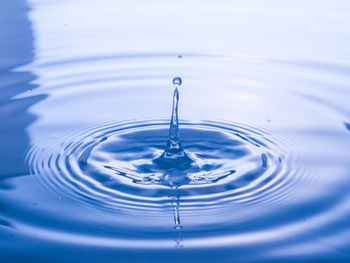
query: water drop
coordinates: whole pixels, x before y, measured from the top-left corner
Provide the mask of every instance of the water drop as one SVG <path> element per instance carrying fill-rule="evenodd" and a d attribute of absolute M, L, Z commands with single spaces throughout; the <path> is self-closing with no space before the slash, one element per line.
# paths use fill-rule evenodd
<path fill-rule="evenodd" d="M 178 59 L 182 59 L 182 55 L 178 55 Z"/>
<path fill-rule="evenodd" d="M 179 87 L 182 83 L 182 79 L 179 77 L 175 77 L 173 80 L 173 84 L 175 87 Z"/>

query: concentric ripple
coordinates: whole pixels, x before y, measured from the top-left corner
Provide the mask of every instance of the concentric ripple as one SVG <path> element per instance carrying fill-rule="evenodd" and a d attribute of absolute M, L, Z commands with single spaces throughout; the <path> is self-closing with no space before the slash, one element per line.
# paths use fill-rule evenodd
<path fill-rule="evenodd" d="M 350 262 L 350 88 L 349 37 L 350 7 L 346 0 L 328 1 L 204 1 L 67 1 L 21 0 L 1 2 L 0 18 L 0 51 L 0 262 L 181 262 Z M 177 166 L 179 160 L 186 160 L 183 165 Z M 170 115 L 173 129 L 169 128 Z"/>
<path fill-rule="evenodd" d="M 192 162 L 182 167 L 168 167 L 159 161 L 167 146 L 173 77 L 178 75 L 178 57 L 173 54 L 145 54 L 79 59 L 34 65 L 42 75 L 39 89 L 28 92 L 26 96 L 37 96 L 46 92 L 51 96 L 30 110 L 40 117 L 35 124 L 28 128 L 32 144 L 27 155 L 27 164 L 30 169 L 30 175 L 17 191 L 3 198 L 10 203 L 19 204 L 7 209 L 2 219 L 8 225 L 20 231 L 25 239 L 39 233 L 42 241 L 58 242 L 67 246 L 93 246 L 102 249 L 152 249 L 156 251 L 166 249 L 172 253 L 196 253 L 204 248 L 227 250 L 229 254 L 240 255 L 256 261 L 283 258 L 306 247 L 305 254 L 314 260 L 315 253 L 341 257 L 347 253 L 348 237 L 348 184 L 349 128 L 345 100 L 337 100 L 343 90 L 334 91 L 326 100 L 323 93 L 330 94 L 328 87 L 319 87 L 310 76 L 294 73 L 315 70 L 302 64 L 259 57 L 182 54 L 185 74 L 181 74 L 183 82 L 179 90 L 181 95 L 179 104 L 180 138 L 183 149 Z M 309 87 L 318 88 L 319 93 L 311 93 Z M 174 247 L 183 249 L 173 252 Z"/>
<path fill-rule="evenodd" d="M 28 130 L 33 139 L 26 162 L 30 168 L 29 192 L 36 210 L 31 212 L 24 204 L 19 211 L 32 217 L 7 220 L 27 237 L 39 232 L 42 239 L 69 245 L 95 246 L 117 249 L 147 248 L 160 249 L 184 248 L 191 253 L 207 247 L 225 249 L 236 255 L 252 255 L 253 260 L 283 257 L 303 247 L 307 247 L 305 254 L 314 259 L 315 252 L 342 255 L 350 241 L 346 238 L 348 209 L 347 176 L 349 149 L 348 144 L 349 130 L 345 102 L 337 99 L 342 90 L 332 93 L 334 97 L 322 98 L 324 94 L 330 94 L 328 87 L 318 87 L 311 76 L 304 77 L 304 71 L 313 72 L 314 68 L 306 69 L 304 64 L 259 57 L 182 54 L 185 74 L 181 74 L 183 82 L 179 90 L 180 94 L 179 111 L 181 145 L 192 162 L 182 167 L 168 167 L 159 161 L 167 146 L 169 130 L 169 114 L 173 87 L 172 78 L 178 75 L 178 56 L 174 54 L 137 54 L 121 56 L 95 57 L 35 65 L 44 77 L 40 78 L 42 88 L 29 94 L 49 93 L 47 100 L 31 110 L 41 118 Z M 318 88 L 319 93 L 311 93 L 309 87 Z"/>
<path fill-rule="evenodd" d="M 94 204 L 99 207 L 129 207 L 133 206 L 144 207 L 160 207 L 169 201 L 168 197 L 174 195 L 181 197 L 182 206 L 196 206 L 199 202 L 201 206 L 209 206 L 229 201 L 240 202 L 246 202 L 255 200 L 277 187 L 280 188 L 290 180 L 288 170 L 288 164 L 277 144 L 269 139 L 267 131 L 237 124 L 228 124 L 209 121 L 181 123 L 181 136 L 184 149 L 195 162 L 187 169 L 165 169 L 153 161 L 163 152 L 167 138 L 168 128 L 168 122 L 159 120 L 119 123 L 111 123 L 81 131 L 59 141 L 50 147 L 32 151 L 29 156 L 33 174 L 40 175 L 36 177 L 41 184 L 64 195 Z"/>

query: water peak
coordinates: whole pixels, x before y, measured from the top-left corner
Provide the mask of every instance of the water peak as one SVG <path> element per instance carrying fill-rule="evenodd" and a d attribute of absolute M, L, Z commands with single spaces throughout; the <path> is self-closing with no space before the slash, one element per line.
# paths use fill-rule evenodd
<path fill-rule="evenodd" d="M 170 123 L 168 141 L 167 145 L 167 149 L 171 152 L 176 152 L 182 149 L 180 142 L 179 135 L 179 129 L 178 112 L 178 108 L 179 94 L 177 86 L 175 84 L 175 89 L 173 95 L 173 102 L 171 119 Z"/>
<path fill-rule="evenodd" d="M 171 168 L 186 169 L 190 167 L 193 161 L 186 153 L 183 149 L 180 139 L 179 132 L 178 108 L 179 98 L 179 93 L 178 88 L 182 83 L 182 79 L 179 77 L 175 77 L 173 80 L 174 89 L 173 98 L 172 111 L 170 123 L 169 130 L 168 140 L 164 151 L 161 156 L 154 161 L 159 164 L 160 164 L 166 168 Z"/>

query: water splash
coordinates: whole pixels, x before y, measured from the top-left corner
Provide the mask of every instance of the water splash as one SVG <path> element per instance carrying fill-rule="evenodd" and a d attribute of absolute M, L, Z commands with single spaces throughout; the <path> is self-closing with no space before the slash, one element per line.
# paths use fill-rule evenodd
<path fill-rule="evenodd" d="M 173 79 L 173 83 L 175 88 L 174 90 L 173 99 L 172 114 L 170 124 L 168 140 L 166 151 L 168 153 L 176 153 L 183 152 L 179 137 L 179 130 L 178 111 L 178 107 L 179 95 L 178 88 L 182 83 L 182 82 L 181 78 L 177 77 Z"/>
<path fill-rule="evenodd" d="M 184 150 L 181 144 L 179 133 L 178 105 L 179 99 L 179 93 L 178 88 L 182 85 L 182 80 L 180 77 L 176 77 L 173 79 L 174 91 L 173 96 L 172 113 L 170 123 L 168 139 L 166 147 L 164 151 L 160 157 L 155 159 L 154 162 L 166 168 L 170 168 L 187 169 L 192 165 L 193 161 Z"/>

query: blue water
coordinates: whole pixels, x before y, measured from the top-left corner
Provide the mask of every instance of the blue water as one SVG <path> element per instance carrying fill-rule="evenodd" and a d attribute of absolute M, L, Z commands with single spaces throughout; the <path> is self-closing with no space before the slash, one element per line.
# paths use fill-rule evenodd
<path fill-rule="evenodd" d="M 320 1 L 193 1 L 82 1 L 13 0 L 0 2 L 0 262 L 350 262 L 350 47 L 349 43 L 350 3 L 344 0 Z"/>

